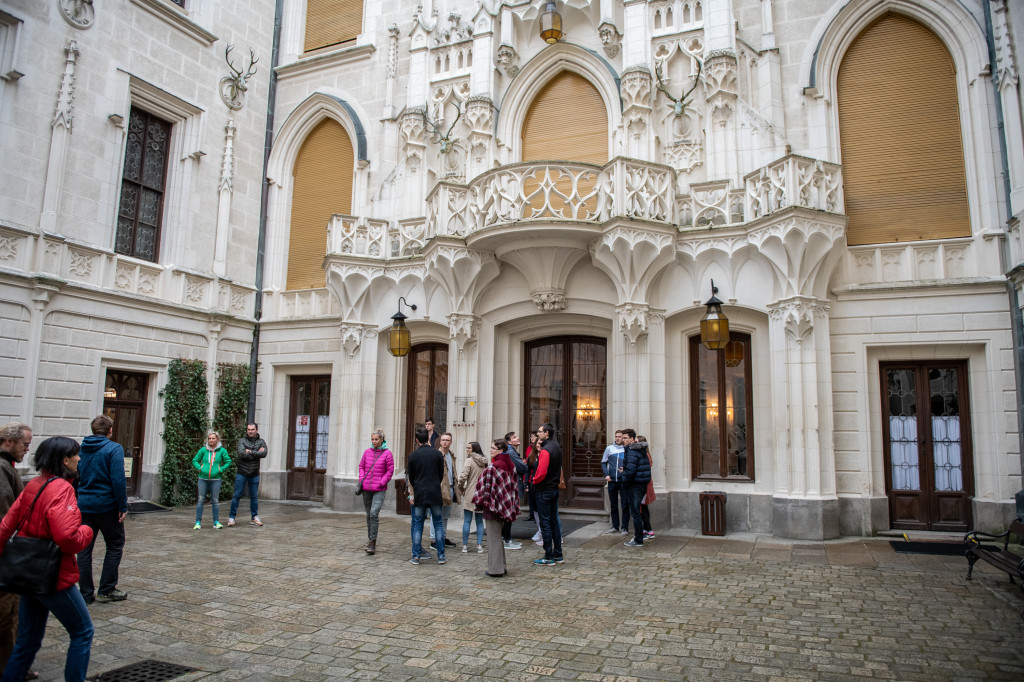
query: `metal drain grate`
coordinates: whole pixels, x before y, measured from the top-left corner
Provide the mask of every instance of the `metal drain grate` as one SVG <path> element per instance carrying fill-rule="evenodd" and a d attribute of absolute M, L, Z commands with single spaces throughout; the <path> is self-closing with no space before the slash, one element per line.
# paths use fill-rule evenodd
<path fill-rule="evenodd" d="M 166 682 L 190 672 L 195 672 L 197 669 L 155 660 L 145 660 L 136 663 L 103 673 L 91 678 L 95 682 Z"/>

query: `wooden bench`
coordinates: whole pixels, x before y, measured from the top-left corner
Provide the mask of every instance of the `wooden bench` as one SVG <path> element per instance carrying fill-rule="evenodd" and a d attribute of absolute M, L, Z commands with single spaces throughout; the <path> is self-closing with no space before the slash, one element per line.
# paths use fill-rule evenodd
<path fill-rule="evenodd" d="M 969 564 L 967 580 L 972 580 L 972 573 L 975 563 L 981 559 L 1007 574 L 1012 584 L 1014 576 L 1020 580 L 1019 585 L 1024 592 L 1024 557 L 1008 550 L 1010 535 L 1017 535 L 1019 541 L 1024 541 L 1024 522 L 1016 519 L 1004 533 L 994 535 L 978 531 L 968 532 L 964 538 L 965 554 Z M 982 540 L 997 540 L 1003 539 L 1003 545 L 1001 549 L 996 545 L 983 545 Z"/>

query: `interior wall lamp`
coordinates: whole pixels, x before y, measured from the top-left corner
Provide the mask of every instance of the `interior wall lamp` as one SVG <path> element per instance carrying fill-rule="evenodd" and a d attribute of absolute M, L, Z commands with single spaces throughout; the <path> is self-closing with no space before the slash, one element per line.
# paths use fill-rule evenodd
<path fill-rule="evenodd" d="M 554 44 L 558 42 L 563 38 L 564 34 L 562 30 L 562 19 L 556 8 L 556 2 L 553 0 L 549 0 L 541 17 L 541 37 L 549 44 Z"/>
<path fill-rule="evenodd" d="M 728 320 L 721 309 L 722 301 L 717 298 L 718 289 L 711 279 L 712 297 L 705 303 L 707 310 L 700 322 L 701 338 L 702 345 L 709 350 L 720 350 L 726 347 L 730 341 Z"/>
<path fill-rule="evenodd" d="M 403 297 L 399 297 L 399 310 L 392 316 L 393 324 L 389 332 L 388 340 L 389 342 L 389 352 L 395 357 L 404 357 L 409 353 L 411 346 L 411 334 L 405 323 L 407 316 L 403 314 L 401 310 L 403 303 L 413 311 L 417 310 L 416 304 L 408 304 Z"/>

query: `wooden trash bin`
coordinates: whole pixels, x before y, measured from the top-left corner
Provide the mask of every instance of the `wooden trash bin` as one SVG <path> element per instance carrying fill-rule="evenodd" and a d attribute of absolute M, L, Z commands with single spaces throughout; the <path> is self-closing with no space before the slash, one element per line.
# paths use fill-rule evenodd
<path fill-rule="evenodd" d="M 409 502 L 406 483 L 406 479 L 399 479 L 395 478 L 394 482 L 396 494 L 396 513 L 400 515 L 411 515 L 411 507 Z"/>
<path fill-rule="evenodd" d="M 703 535 L 716 536 L 724 536 L 726 529 L 725 511 L 726 493 L 719 491 L 700 492 L 699 498 L 701 511 L 701 529 Z"/>

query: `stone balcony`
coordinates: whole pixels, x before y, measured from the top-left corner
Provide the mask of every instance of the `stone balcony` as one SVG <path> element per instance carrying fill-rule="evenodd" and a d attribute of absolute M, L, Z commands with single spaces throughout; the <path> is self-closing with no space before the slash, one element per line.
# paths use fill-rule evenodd
<path fill-rule="evenodd" d="M 747 175 L 739 187 L 727 180 L 688 185 L 688 194 L 678 194 L 679 174 L 669 166 L 616 156 L 604 166 L 567 162 L 530 162 L 506 165 L 479 175 L 466 184 L 439 181 L 427 198 L 427 216 L 390 222 L 335 214 L 328 225 L 327 256 L 354 256 L 387 261 L 416 255 L 434 236 L 456 237 L 474 241 L 503 238 L 514 232 L 518 237 L 538 230 L 549 236 L 572 236 L 593 240 L 611 220 L 643 221 L 677 228 L 684 239 L 707 228 L 736 227 L 791 206 L 837 214 L 843 214 L 842 177 L 839 165 L 790 154 Z"/>

